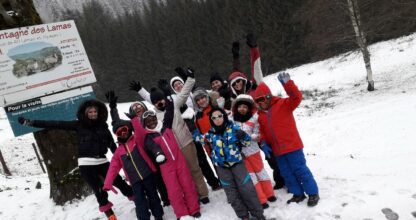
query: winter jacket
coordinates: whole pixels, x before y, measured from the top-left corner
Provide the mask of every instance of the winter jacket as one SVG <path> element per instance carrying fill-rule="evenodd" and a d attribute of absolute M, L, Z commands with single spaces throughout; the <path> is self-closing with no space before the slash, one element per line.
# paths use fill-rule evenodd
<path fill-rule="evenodd" d="M 107 122 L 108 112 L 106 106 L 102 102 L 95 100 L 87 100 L 80 105 L 77 112 L 77 116 L 78 120 L 68 121 L 54 121 L 34 120 L 31 126 L 36 127 L 53 129 L 72 130 L 76 132 L 78 141 L 77 148 L 79 158 L 85 157 L 94 158 L 105 158 L 109 147 L 113 153 L 117 148 L 111 133 L 108 128 Z M 97 120 L 92 120 L 88 119 L 85 113 L 86 107 L 96 106 L 98 112 L 98 116 Z"/>
<path fill-rule="evenodd" d="M 233 117 L 231 115 L 230 120 L 231 120 L 245 132 L 251 137 L 251 144 L 243 148 L 242 147 L 242 151 L 243 155 L 247 157 L 256 153 L 260 152 L 260 149 L 257 142 L 259 139 L 259 132 L 258 115 L 256 112 L 248 121 L 244 122 L 234 121 Z"/>
<path fill-rule="evenodd" d="M 119 142 L 118 147 L 112 157 L 109 169 L 107 173 L 104 185 L 112 185 L 113 181 L 118 174 L 121 168 L 123 168 L 125 174 L 130 183 L 130 185 L 134 185 L 136 182 L 141 181 L 153 173 L 157 171 L 155 166 L 149 157 L 146 153 L 143 147 L 136 145 L 134 136 L 131 136 L 127 142 L 123 143 Z M 161 148 L 152 148 L 154 155 L 161 154 Z"/>
<path fill-rule="evenodd" d="M 202 144 L 208 144 L 211 148 L 211 157 L 214 165 L 224 167 L 231 167 L 237 163 L 241 163 L 243 158 L 241 152 L 243 147 L 250 146 L 251 142 L 250 136 L 246 134 L 243 138 L 239 140 L 236 136 L 236 131 L 240 130 L 239 126 L 230 121 L 229 121 L 223 134 L 217 134 L 214 128 L 212 128 L 201 138 Z"/>
<path fill-rule="evenodd" d="M 195 78 L 188 77 L 180 93 L 177 95 L 175 100 L 173 100 L 174 108 L 174 114 L 172 128 L 174 134 L 178 143 L 181 148 L 187 146 L 193 141 L 191 132 L 189 130 L 186 123 L 182 117 L 181 108 L 185 103 L 190 95 L 190 93 L 195 83 Z M 157 117 L 160 121 L 164 122 L 165 111 L 161 111 L 156 109 Z M 144 91 L 143 87 L 138 93 L 144 98 L 149 97 L 148 101 L 150 101 L 150 94 L 148 97 Z"/>
<path fill-rule="evenodd" d="M 259 116 L 258 120 L 260 125 L 260 129 L 261 139 L 265 141 L 272 146 L 273 153 L 276 157 L 291 152 L 292 152 L 303 148 L 303 144 L 297 129 L 295 119 L 293 115 L 293 112 L 301 102 L 302 98 L 302 94 L 292 80 L 289 80 L 283 87 L 289 96 L 288 98 L 272 97 L 270 107 L 267 111 L 261 110 L 258 111 Z"/>

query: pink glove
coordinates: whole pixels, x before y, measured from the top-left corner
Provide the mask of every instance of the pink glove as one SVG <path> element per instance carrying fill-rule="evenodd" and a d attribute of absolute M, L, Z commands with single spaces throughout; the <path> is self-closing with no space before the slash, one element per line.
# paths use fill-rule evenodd
<path fill-rule="evenodd" d="M 110 189 L 113 193 L 118 194 L 117 190 L 111 185 L 109 186 L 104 185 L 103 188 L 104 191 L 109 191 Z"/>

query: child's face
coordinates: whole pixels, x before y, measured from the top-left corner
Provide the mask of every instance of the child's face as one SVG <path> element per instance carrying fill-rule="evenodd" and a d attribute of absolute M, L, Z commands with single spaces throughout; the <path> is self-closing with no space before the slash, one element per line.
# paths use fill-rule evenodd
<path fill-rule="evenodd" d="M 214 111 L 211 116 L 211 118 L 213 122 L 216 126 L 221 126 L 223 124 L 224 120 L 223 116 L 224 117 L 225 116 L 221 113 L 223 112 L 218 111 Z"/>
<path fill-rule="evenodd" d="M 158 122 L 156 116 L 150 116 L 146 118 L 145 121 L 145 126 L 150 129 L 152 129 L 156 128 Z"/>
<path fill-rule="evenodd" d="M 240 113 L 242 115 L 246 115 L 248 113 L 249 109 L 249 107 L 245 104 L 241 104 L 239 105 L 238 105 L 237 109 L 238 113 Z"/>
<path fill-rule="evenodd" d="M 87 112 L 87 115 L 88 119 L 95 120 L 98 118 L 98 112 L 96 108 L 92 107 L 93 108 L 89 108 Z"/>

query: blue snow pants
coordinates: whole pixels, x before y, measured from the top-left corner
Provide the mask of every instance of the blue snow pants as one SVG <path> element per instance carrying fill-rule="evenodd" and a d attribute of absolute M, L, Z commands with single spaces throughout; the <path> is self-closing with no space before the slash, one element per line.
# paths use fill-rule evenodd
<path fill-rule="evenodd" d="M 281 174 L 284 179 L 286 187 L 288 188 L 289 192 L 295 195 L 302 195 L 305 193 L 308 195 L 314 195 L 318 194 L 318 187 L 316 182 L 311 172 L 307 166 L 305 157 L 302 149 L 285 154 L 275 157 Z"/>

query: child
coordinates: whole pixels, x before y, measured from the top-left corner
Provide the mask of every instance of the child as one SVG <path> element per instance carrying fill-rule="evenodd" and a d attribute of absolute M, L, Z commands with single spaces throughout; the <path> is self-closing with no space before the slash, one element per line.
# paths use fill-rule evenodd
<path fill-rule="evenodd" d="M 160 147 L 166 156 L 167 158 L 166 162 L 160 165 L 161 173 L 166 185 L 170 202 L 178 219 L 190 215 L 196 218 L 201 217 L 197 191 L 185 159 L 177 143 L 172 131 L 172 126 L 174 114 L 174 110 L 173 103 L 167 100 L 166 105 L 166 110 L 164 118 L 164 122 L 158 121 L 155 112 L 151 110 L 144 112 L 141 118 L 144 126 L 142 127 L 136 116 L 132 121 L 133 125 L 136 132 L 142 130 L 140 133 L 144 132 L 147 135 L 141 137 L 145 147 L 149 149 Z"/>
<path fill-rule="evenodd" d="M 257 192 L 257 195 L 263 208 L 269 208 L 267 201 L 273 202 L 277 200 L 276 199 L 271 181 L 269 176 L 264 168 L 263 162 L 260 153 L 260 149 L 257 143 L 259 140 L 259 129 L 258 118 L 252 97 L 248 95 L 243 94 L 238 96 L 234 101 L 232 107 L 232 112 L 233 114 L 231 118 L 237 126 L 238 125 L 245 132 L 250 136 L 252 141 L 250 145 L 242 148 L 242 153 L 244 157 L 243 161 L 250 175 L 254 185 Z"/>
<path fill-rule="evenodd" d="M 238 217 L 244 220 L 248 220 L 250 214 L 258 219 L 265 219 L 263 213 L 263 209 L 257 197 L 255 189 L 248 172 L 242 161 L 241 148 L 250 145 L 251 139 L 248 135 L 232 122 L 228 120 L 226 112 L 222 108 L 213 107 L 209 114 L 211 129 L 200 139 L 211 148 L 211 153 L 210 155 L 215 166 L 221 183 L 226 193 L 226 195 Z"/>

